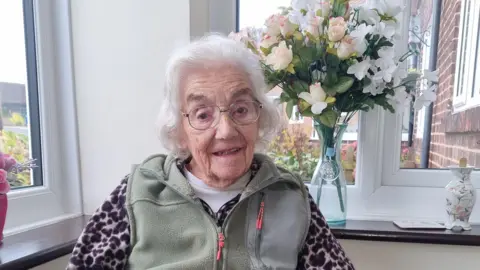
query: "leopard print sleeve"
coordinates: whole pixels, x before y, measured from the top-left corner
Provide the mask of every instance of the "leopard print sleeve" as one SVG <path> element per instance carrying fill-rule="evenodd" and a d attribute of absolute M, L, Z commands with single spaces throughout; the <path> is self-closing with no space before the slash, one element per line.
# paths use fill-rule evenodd
<path fill-rule="evenodd" d="M 313 199 L 309 194 L 310 207 L 311 209 L 311 220 L 307 237 L 305 244 L 299 256 L 297 269 L 308 270 L 353 270 L 355 269 L 352 263 L 347 256 L 345 252 L 329 228 L 324 218 Z"/>
<path fill-rule="evenodd" d="M 109 269 L 116 270 L 125 268 L 130 251 L 130 228 L 125 203 L 128 174 L 110 195 L 100 208 L 94 213 L 81 234 L 75 246 L 66 270 Z"/>

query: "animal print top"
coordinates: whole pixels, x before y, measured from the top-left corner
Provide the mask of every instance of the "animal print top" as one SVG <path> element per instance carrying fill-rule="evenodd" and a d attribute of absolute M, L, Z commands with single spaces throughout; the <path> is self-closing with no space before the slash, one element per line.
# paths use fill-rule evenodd
<path fill-rule="evenodd" d="M 100 208 L 94 213 L 81 234 L 73 250 L 67 269 L 72 270 L 115 270 L 125 269 L 131 249 L 130 242 L 130 230 L 129 221 L 125 204 L 128 174 L 110 195 Z M 330 230 L 312 197 L 309 195 L 312 216 L 308 235 L 303 248 L 298 257 L 297 269 L 320 270 L 354 270 L 354 266 L 347 257 L 344 251 Z M 239 200 L 240 195 L 225 203 L 216 214 L 206 203 L 202 201 L 205 211 L 215 219 L 220 227 L 228 213 Z"/>

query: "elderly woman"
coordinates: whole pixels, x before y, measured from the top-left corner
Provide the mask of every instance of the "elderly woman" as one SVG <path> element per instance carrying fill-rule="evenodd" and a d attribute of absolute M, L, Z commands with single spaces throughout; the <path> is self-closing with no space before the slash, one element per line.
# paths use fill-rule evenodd
<path fill-rule="evenodd" d="M 267 156 L 257 153 L 277 132 L 280 116 L 277 109 L 264 94 L 266 86 L 257 58 L 240 43 L 221 36 L 211 35 L 194 42 L 174 53 L 167 65 L 165 95 L 159 117 L 161 138 L 172 154 L 167 155 L 153 155 L 134 168 L 93 215 L 74 248 L 68 269 L 307 269 L 355 269 L 331 232 L 301 179 L 287 170 L 277 167 Z"/>

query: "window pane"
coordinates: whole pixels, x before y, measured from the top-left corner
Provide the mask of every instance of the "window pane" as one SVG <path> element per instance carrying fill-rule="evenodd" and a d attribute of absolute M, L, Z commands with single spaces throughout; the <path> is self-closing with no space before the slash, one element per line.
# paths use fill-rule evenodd
<path fill-rule="evenodd" d="M 476 71 L 473 59 L 478 59 L 479 34 L 478 19 L 480 15 L 480 9 L 475 7 L 475 1 L 468 0 L 458 1 L 443 1 L 442 10 L 438 27 L 435 27 L 432 14 L 435 12 L 434 3 L 438 1 L 427 0 L 412 9 L 412 15 L 411 20 L 415 20 L 425 43 L 418 41 L 409 41 L 420 50 L 420 54 L 410 67 L 410 71 L 429 69 L 432 50 L 431 45 L 438 45 L 437 54 L 432 58 L 436 61 L 439 72 L 439 87 L 437 91 L 437 99 L 433 102 L 431 111 L 426 108 L 416 112 L 409 110 L 412 103 L 406 104 L 402 132 L 406 132 L 407 136 L 402 136 L 402 141 L 400 145 L 400 168 L 418 168 L 439 169 L 458 164 L 458 160 L 463 157 L 467 158 L 469 165 L 480 167 L 480 105 L 471 95 L 467 94 L 466 104 L 455 112 L 452 103 L 454 98 L 462 93 L 464 86 L 473 82 Z M 431 44 L 431 37 L 436 34 L 432 32 L 437 28 L 439 33 L 438 44 Z M 460 5 L 464 5 L 464 20 L 461 22 Z M 460 65 L 459 74 L 455 74 L 456 65 Z M 426 86 L 418 85 L 419 90 Z M 454 93 L 456 83 L 458 92 Z M 467 46 L 469 41 L 474 46 Z M 460 55 L 459 63 L 456 55 Z M 429 120 L 431 116 L 431 125 Z"/>
<path fill-rule="evenodd" d="M 26 170 L 16 176 L 9 176 L 10 183 L 13 188 L 30 186 L 42 184 L 41 171 L 38 105 L 38 95 L 37 90 L 35 48 L 33 26 L 33 14 L 32 1 L 0 1 L 0 35 L 3 39 L 0 43 L 0 86 L 0 111 L 1 115 L 0 122 L 0 151 L 14 157 L 18 162 L 22 163 L 32 158 L 36 159 L 37 168 L 32 171 Z M 32 139 L 32 133 L 37 137 Z"/>
<path fill-rule="evenodd" d="M 258 28 L 263 27 L 266 19 L 271 15 L 278 12 L 279 10 L 278 8 L 282 6 L 289 6 L 292 0 L 264 0 L 260 1 L 256 0 L 238 0 L 239 10 L 238 15 L 239 13 L 239 28 L 242 29 L 248 27 L 253 27 Z"/>

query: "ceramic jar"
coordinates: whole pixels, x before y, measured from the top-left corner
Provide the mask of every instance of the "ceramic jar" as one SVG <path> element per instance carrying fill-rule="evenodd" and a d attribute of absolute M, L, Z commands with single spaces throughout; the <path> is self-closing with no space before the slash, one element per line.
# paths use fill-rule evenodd
<path fill-rule="evenodd" d="M 471 181 L 470 177 L 474 167 L 467 167 L 451 166 L 447 168 L 453 173 L 454 177 L 446 187 L 446 210 L 447 218 L 444 226 L 448 229 L 461 230 L 471 230 L 471 226 L 469 222 L 469 219 L 476 201 L 476 191 Z"/>

